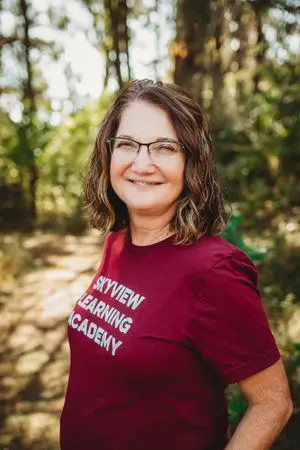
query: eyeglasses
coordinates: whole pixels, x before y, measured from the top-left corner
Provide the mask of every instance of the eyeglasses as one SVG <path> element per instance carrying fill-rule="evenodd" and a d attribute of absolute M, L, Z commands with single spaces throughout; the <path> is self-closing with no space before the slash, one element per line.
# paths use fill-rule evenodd
<path fill-rule="evenodd" d="M 142 145 L 145 145 L 147 148 L 148 154 L 150 158 L 153 162 L 166 162 L 177 154 L 184 149 L 184 145 L 172 140 L 165 140 L 157 141 L 149 143 L 141 143 L 130 138 L 115 137 L 107 140 L 111 153 L 114 153 L 123 158 L 134 161 L 139 153 Z"/>

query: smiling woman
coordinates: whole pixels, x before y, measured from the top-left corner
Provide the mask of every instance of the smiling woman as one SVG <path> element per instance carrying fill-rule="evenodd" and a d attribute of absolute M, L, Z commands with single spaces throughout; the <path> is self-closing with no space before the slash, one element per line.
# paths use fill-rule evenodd
<path fill-rule="evenodd" d="M 61 417 L 61 450 L 215 450 L 268 450 L 286 422 L 291 412 L 291 402 L 286 377 L 277 347 L 269 327 L 258 289 L 257 269 L 244 253 L 220 237 L 227 220 L 223 199 L 214 165 L 213 150 L 206 120 L 199 105 L 177 86 L 143 80 L 132 82 L 121 91 L 102 123 L 90 161 L 85 183 L 85 197 L 90 213 L 91 224 L 103 233 L 107 233 L 102 260 L 90 285 L 77 302 L 69 318 L 68 334 L 71 351 L 70 373 L 64 408 Z M 249 402 L 249 409 L 229 443 L 227 439 L 227 412 L 224 391 L 227 384 L 238 382 Z"/>
<path fill-rule="evenodd" d="M 199 105 L 187 94 L 174 84 L 153 83 L 149 80 L 131 82 L 121 93 L 112 106 L 101 126 L 91 158 L 85 185 L 85 195 L 90 214 L 90 223 L 104 233 L 112 230 L 116 231 L 128 227 L 131 213 L 138 221 L 137 209 L 129 207 L 122 195 L 129 196 L 136 206 L 142 201 L 144 205 L 140 211 L 146 214 L 147 203 L 152 201 L 160 224 L 166 222 L 158 237 L 156 225 L 154 232 L 154 241 L 173 232 L 176 243 L 191 243 L 204 234 L 218 234 L 225 228 L 227 217 L 224 208 L 224 201 L 219 185 L 214 163 L 213 149 L 206 119 Z M 147 197 L 136 199 L 136 190 L 129 186 L 130 180 L 137 183 L 156 182 L 160 188 L 152 191 L 142 190 Z M 143 237 L 135 233 L 135 224 L 131 222 L 132 239 L 138 243 L 151 243 L 151 232 L 148 228 Z"/>

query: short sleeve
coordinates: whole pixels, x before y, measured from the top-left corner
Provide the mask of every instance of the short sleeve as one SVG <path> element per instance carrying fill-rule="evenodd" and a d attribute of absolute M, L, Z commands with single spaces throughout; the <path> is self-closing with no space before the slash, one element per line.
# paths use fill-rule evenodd
<path fill-rule="evenodd" d="M 203 280 L 199 283 L 199 287 L 191 309 L 191 313 L 188 328 L 188 336 L 193 346 L 218 374 L 226 384 L 238 382 L 263 370 L 273 364 L 281 357 L 269 326 L 267 316 L 264 309 L 257 284 L 257 269 L 245 253 L 238 249 L 234 249 L 230 255 L 226 257 L 209 269 Z"/>

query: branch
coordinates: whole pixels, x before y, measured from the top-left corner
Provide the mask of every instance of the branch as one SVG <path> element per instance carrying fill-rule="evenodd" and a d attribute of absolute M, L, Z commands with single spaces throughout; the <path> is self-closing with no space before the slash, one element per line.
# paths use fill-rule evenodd
<path fill-rule="evenodd" d="M 16 36 L 7 37 L 0 35 L 0 48 L 7 44 L 11 44 L 17 41 L 21 41 L 19 40 L 21 39 Z"/>

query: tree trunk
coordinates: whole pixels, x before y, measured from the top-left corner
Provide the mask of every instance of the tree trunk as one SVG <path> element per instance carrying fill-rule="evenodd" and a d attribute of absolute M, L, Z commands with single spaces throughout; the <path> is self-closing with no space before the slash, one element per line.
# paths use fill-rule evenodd
<path fill-rule="evenodd" d="M 252 3 L 251 3 L 254 14 L 255 20 L 255 25 L 257 38 L 256 40 L 255 63 L 255 71 L 253 79 L 253 91 L 258 93 L 260 89 L 259 85 L 262 77 L 261 74 L 261 68 L 263 64 L 265 59 L 266 45 L 265 39 L 263 31 L 263 15 L 265 11 L 271 6 L 268 1 L 266 1 L 261 3 L 257 1 Z"/>
<path fill-rule="evenodd" d="M 27 165 L 29 184 L 29 211 L 31 219 L 34 221 L 37 215 L 36 208 L 36 191 L 38 179 L 38 171 L 32 146 L 31 140 L 28 135 L 28 131 L 34 127 L 34 118 L 36 111 L 35 96 L 32 79 L 32 66 L 30 58 L 31 43 L 30 40 L 29 32 L 31 24 L 28 12 L 28 5 L 26 0 L 20 0 L 20 8 L 24 23 L 24 38 L 23 42 L 26 71 L 26 78 L 23 84 L 23 91 L 24 117 L 26 126 L 25 130 L 24 141 L 23 143 L 25 147 L 23 150 L 27 153 Z"/>
<path fill-rule="evenodd" d="M 97 41 L 97 48 L 101 47 L 104 51 L 105 65 L 105 69 L 104 88 L 106 88 L 109 81 L 112 76 L 116 78 L 119 89 L 123 86 L 125 82 L 131 78 L 130 55 L 130 32 L 127 24 L 127 20 L 129 13 L 129 9 L 126 0 L 106 0 L 102 3 L 97 0 L 82 0 L 92 17 Z"/>
<path fill-rule="evenodd" d="M 211 70 L 210 70 L 212 78 L 212 99 L 211 106 L 212 116 L 216 121 L 218 118 L 219 112 L 223 110 L 223 83 L 224 71 L 222 57 L 222 49 L 224 40 L 225 26 L 224 22 L 225 4 L 224 0 L 216 0 L 215 5 L 214 12 L 212 18 L 212 22 L 214 30 L 214 47 L 212 55 Z"/>
<path fill-rule="evenodd" d="M 238 0 L 237 0 L 234 18 L 235 21 L 238 25 L 236 36 L 239 41 L 240 45 L 238 49 L 235 54 L 235 61 L 237 64 L 236 91 L 236 97 L 237 101 L 242 100 L 245 94 L 246 90 L 246 82 L 244 72 L 246 70 L 247 58 L 247 51 L 249 44 L 248 40 L 249 34 L 249 11 L 247 11 L 247 4 Z"/>
<path fill-rule="evenodd" d="M 126 0 L 119 0 L 118 4 L 119 6 L 119 37 L 121 38 L 121 42 L 124 42 L 124 49 L 121 50 L 124 54 L 126 58 L 127 76 L 127 80 L 131 80 L 131 70 L 130 63 L 129 46 L 130 38 L 129 33 L 129 29 L 127 25 L 128 9 L 127 3 Z"/>
<path fill-rule="evenodd" d="M 112 64 L 115 70 L 118 84 L 119 88 L 122 88 L 123 84 L 121 69 L 120 51 L 119 32 L 119 27 L 118 12 L 115 7 L 115 2 L 112 0 L 105 0 L 104 5 L 108 15 L 109 19 L 109 26 L 112 38 L 112 49 L 114 53 Z"/>
<path fill-rule="evenodd" d="M 121 89 L 126 81 L 131 77 L 129 50 L 129 32 L 127 24 L 128 7 L 127 6 L 126 0 L 122 0 L 118 1 L 114 0 L 105 0 L 104 4 L 108 19 L 107 33 L 112 36 L 112 46 L 111 50 L 114 52 L 113 58 L 108 51 L 109 60 L 108 64 L 114 68 L 119 88 Z M 127 76 L 124 76 L 122 72 L 122 59 L 126 61 L 126 66 Z"/>
<path fill-rule="evenodd" d="M 160 32 L 160 28 L 158 23 L 156 22 L 154 25 L 155 45 L 155 57 L 152 64 L 153 64 L 153 68 L 156 80 L 159 78 L 159 72 L 158 67 L 160 60 L 160 37 L 161 39 Z M 154 9 L 158 16 L 159 14 L 159 10 L 160 4 L 159 0 L 155 0 Z"/>
<path fill-rule="evenodd" d="M 177 29 L 173 52 L 175 59 L 175 66 L 174 81 L 182 87 L 191 93 L 201 102 L 202 98 L 203 84 L 204 77 L 207 72 L 207 62 L 205 52 L 206 42 L 208 35 L 208 28 L 210 23 L 211 1 L 187 0 L 178 0 L 176 25 Z"/>

